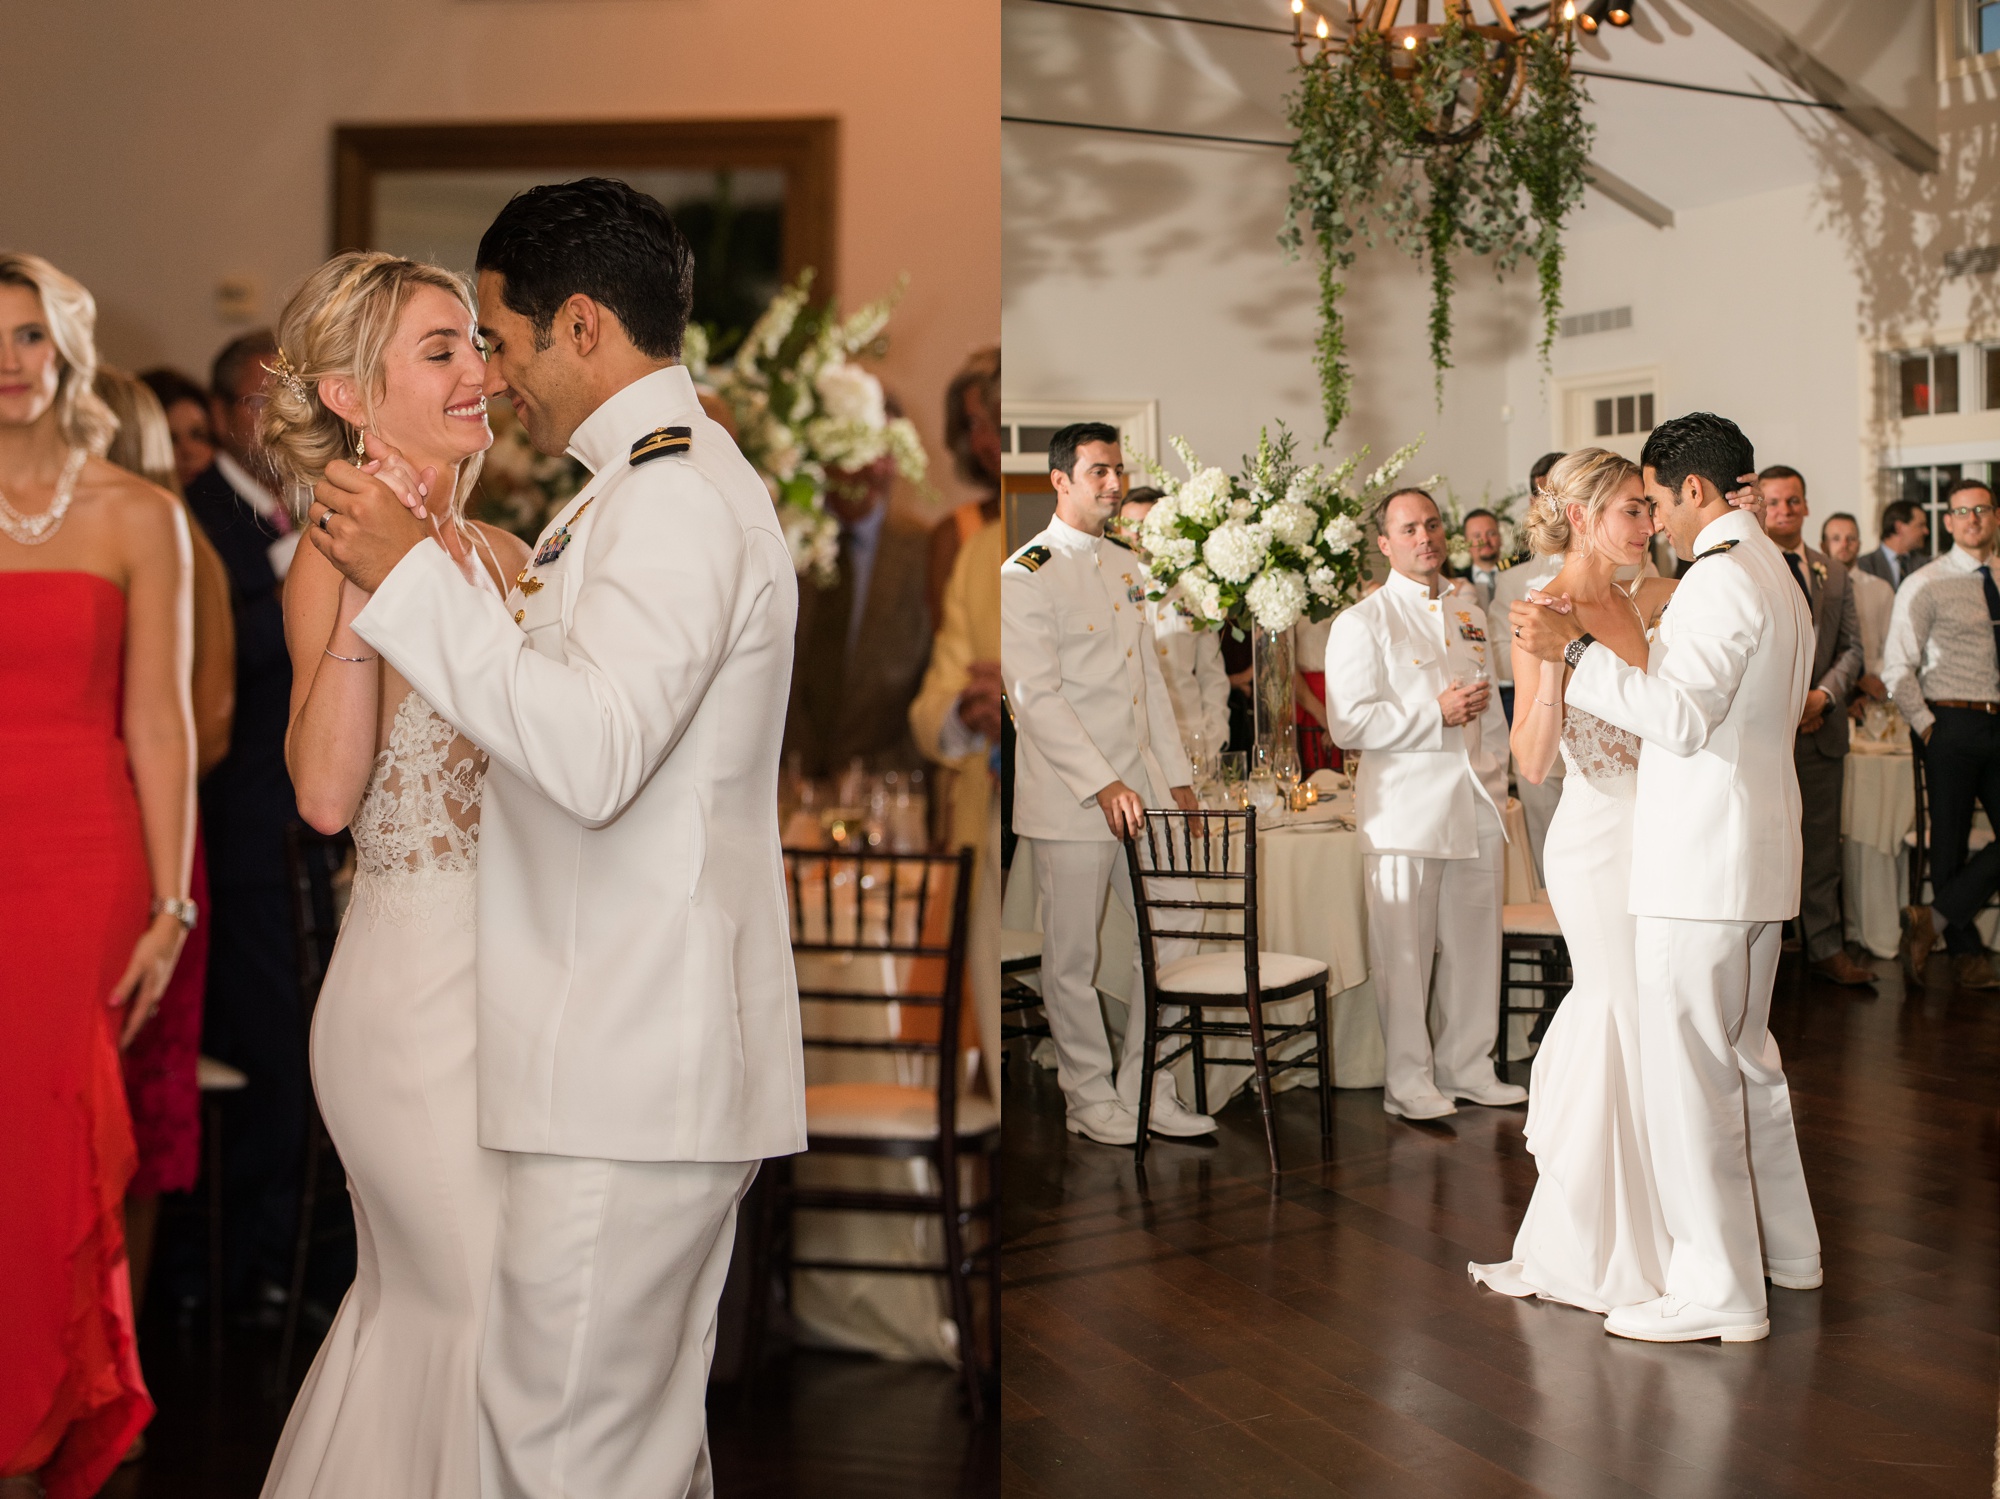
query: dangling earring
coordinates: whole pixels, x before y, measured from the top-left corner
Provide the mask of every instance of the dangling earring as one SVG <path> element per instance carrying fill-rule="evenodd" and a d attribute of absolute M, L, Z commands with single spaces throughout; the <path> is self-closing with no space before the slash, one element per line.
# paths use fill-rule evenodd
<path fill-rule="evenodd" d="M 368 460 L 365 443 L 365 429 L 356 428 L 356 448 L 357 464 L 364 463 Z"/>

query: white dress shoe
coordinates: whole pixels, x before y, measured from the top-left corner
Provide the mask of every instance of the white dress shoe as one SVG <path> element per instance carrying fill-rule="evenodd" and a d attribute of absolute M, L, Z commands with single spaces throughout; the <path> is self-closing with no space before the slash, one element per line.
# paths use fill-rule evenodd
<path fill-rule="evenodd" d="M 1505 1107 L 1525 1103 L 1529 1095 L 1526 1088 L 1496 1079 L 1494 1081 L 1472 1088 L 1455 1088 L 1450 1092 L 1456 1100 L 1492 1107 Z"/>
<path fill-rule="evenodd" d="M 1701 1307 L 1679 1296 L 1669 1294 L 1651 1301 L 1615 1308 L 1606 1316 L 1606 1333 L 1640 1341 L 1661 1342 L 1696 1341 L 1717 1338 L 1726 1343 L 1759 1341 L 1769 1336 L 1770 1325 L 1766 1312 L 1723 1312 Z"/>
<path fill-rule="evenodd" d="M 1824 1282 L 1820 1257 L 1815 1255 L 1797 1259 L 1767 1259 L 1764 1264 L 1764 1277 L 1775 1286 L 1795 1290 L 1810 1290 L 1820 1288 Z"/>
<path fill-rule="evenodd" d="M 1488 1264 L 1468 1263 L 1468 1274 L 1473 1284 L 1482 1285 L 1503 1295 L 1516 1298 L 1525 1298 L 1538 1295 L 1537 1289 L 1522 1278 L 1518 1260 L 1502 1263 Z"/>
<path fill-rule="evenodd" d="M 1102 1102 L 1084 1106 L 1069 1113 L 1066 1120 L 1067 1131 L 1107 1145 L 1128 1146 L 1136 1142 L 1138 1135 L 1136 1117 L 1117 1102 Z"/>
<path fill-rule="evenodd" d="M 1219 1126 L 1212 1116 L 1196 1112 L 1179 1101 L 1170 1078 L 1164 1078 L 1167 1087 L 1157 1088 L 1148 1119 L 1150 1133 L 1172 1137 L 1194 1137 L 1216 1132 Z"/>
<path fill-rule="evenodd" d="M 1394 1099 L 1385 1090 L 1383 1103 L 1386 1114 L 1413 1120 L 1430 1120 L 1451 1116 L 1457 1112 L 1456 1105 L 1442 1094 L 1433 1092 L 1407 1101 Z"/>

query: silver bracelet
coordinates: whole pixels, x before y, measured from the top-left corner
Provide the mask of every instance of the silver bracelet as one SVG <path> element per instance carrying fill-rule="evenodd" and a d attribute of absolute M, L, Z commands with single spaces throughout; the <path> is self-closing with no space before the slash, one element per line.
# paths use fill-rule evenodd
<path fill-rule="evenodd" d="M 323 654 L 337 660 L 354 664 L 363 664 L 370 663 L 380 660 L 379 655 L 375 655 L 363 657 L 352 657 L 339 654 L 326 649 Z"/>
<path fill-rule="evenodd" d="M 1553 707 L 1560 706 L 1560 700 L 1543 700 L 1538 697 L 1533 700 L 1540 705 Z"/>

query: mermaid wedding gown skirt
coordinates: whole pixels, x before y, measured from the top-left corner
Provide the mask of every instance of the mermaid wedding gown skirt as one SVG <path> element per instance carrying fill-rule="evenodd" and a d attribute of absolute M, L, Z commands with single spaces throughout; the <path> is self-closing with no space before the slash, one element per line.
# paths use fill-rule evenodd
<path fill-rule="evenodd" d="M 503 1157 L 477 1144 L 474 1066 L 474 891 L 483 758 L 412 691 L 402 702 L 353 824 L 358 858 L 353 897 L 319 998 L 312 1033 L 312 1073 L 322 1115 L 347 1173 L 358 1238 L 358 1269 L 290 1414 L 263 1490 L 263 1499 L 354 1499 L 368 1495 L 474 1499 L 479 1490 L 475 1373 L 499 1209 Z"/>
<path fill-rule="evenodd" d="M 1599 1313 L 1663 1295 L 1670 1244 L 1662 1218 L 1648 1147 L 1641 1088 L 1635 958 L 1635 919 L 1627 912 L 1639 743 L 1635 737 L 1573 707 L 1566 709 L 1562 745 L 1568 776 L 1546 839 L 1544 861 L 1549 897 L 1569 948 L 1575 983 L 1552 1019 L 1533 1065 L 1526 1133 L 1539 1178 L 1507 1264 L 1469 1266 L 1473 1280 L 1513 1296 L 1537 1295 Z"/>

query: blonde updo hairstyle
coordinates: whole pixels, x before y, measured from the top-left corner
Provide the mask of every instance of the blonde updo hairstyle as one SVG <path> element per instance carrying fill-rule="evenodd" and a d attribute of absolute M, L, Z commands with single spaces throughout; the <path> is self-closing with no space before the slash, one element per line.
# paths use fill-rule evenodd
<path fill-rule="evenodd" d="M 1611 499 L 1628 480 L 1642 475 L 1639 466 L 1614 452 L 1594 447 L 1573 451 L 1555 463 L 1540 482 L 1526 517 L 1525 528 L 1531 549 L 1539 555 L 1560 554 L 1589 539 Z M 1580 532 L 1569 516 L 1570 506 L 1582 506 L 1584 513 Z"/>
<path fill-rule="evenodd" d="M 303 523 L 312 501 L 312 488 L 335 458 L 355 458 L 361 431 L 326 406 L 318 382 L 335 376 L 350 379 L 367 413 L 385 391 L 384 356 L 406 302 L 419 286 L 444 290 L 476 317 L 476 306 L 463 280 L 441 267 L 375 251 L 349 251 L 332 258 L 307 277 L 285 307 L 277 329 L 279 351 L 259 427 L 259 438 L 287 489 L 295 517 Z M 483 453 L 464 461 L 450 506 L 453 521 L 460 521 L 483 462 Z"/>
<path fill-rule="evenodd" d="M 98 366 L 94 338 L 96 308 L 93 295 L 82 285 L 39 256 L 18 252 L 0 252 L 0 285 L 22 286 L 36 293 L 61 365 L 54 407 L 57 429 L 66 443 L 100 457 L 105 452 L 117 428 L 119 420 L 92 387 Z"/>

